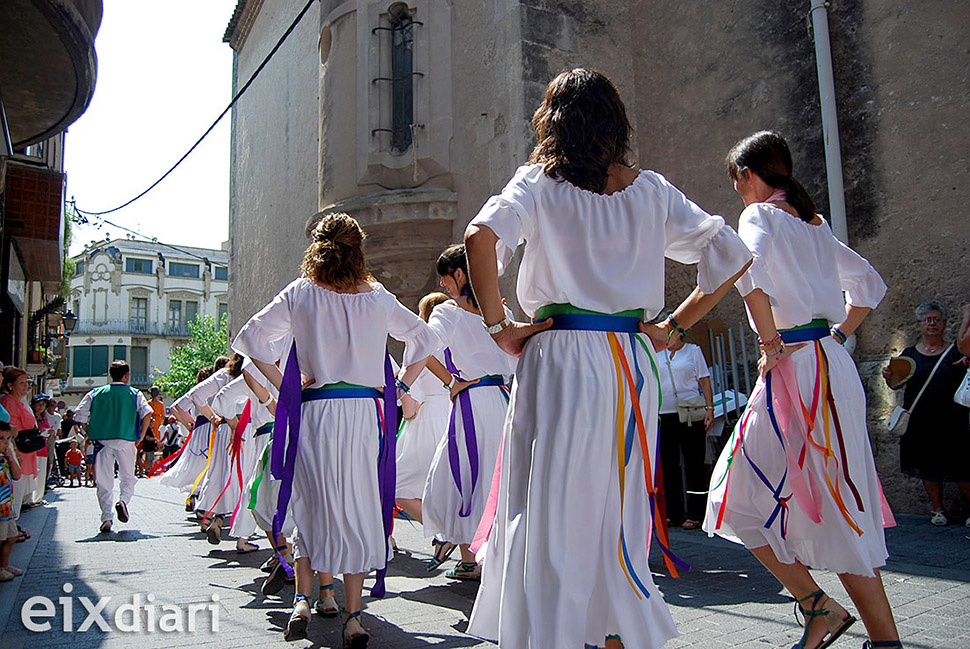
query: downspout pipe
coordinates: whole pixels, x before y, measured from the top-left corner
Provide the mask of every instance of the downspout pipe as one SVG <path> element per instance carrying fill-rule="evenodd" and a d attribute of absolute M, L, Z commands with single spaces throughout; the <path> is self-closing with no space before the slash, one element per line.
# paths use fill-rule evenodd
<path fill-rule="evenodd" d="M 829 202 L 829 212 L 827 216 L 834 234 L 838 239 L 847 244 L 848 238 L 841 153 L 840 148 L 839 130 L 827 9 L 829 3 L 825 0 L 812 0 L 810 13 L 812 22 L 819 88 Z"/>

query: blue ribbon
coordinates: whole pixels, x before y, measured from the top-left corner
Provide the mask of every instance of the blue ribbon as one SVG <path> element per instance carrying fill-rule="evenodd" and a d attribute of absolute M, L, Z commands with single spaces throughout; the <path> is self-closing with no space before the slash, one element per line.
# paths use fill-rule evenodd
<path fill-rule="evenodd" d="M 639 318 L 635 317 L 603 314 L 583 314 L 563 313 L 552 316 L 553 324 L 549 330 L 573 330 L 632 333 L 640 333 L 639 326 L 641 322 Z"/>

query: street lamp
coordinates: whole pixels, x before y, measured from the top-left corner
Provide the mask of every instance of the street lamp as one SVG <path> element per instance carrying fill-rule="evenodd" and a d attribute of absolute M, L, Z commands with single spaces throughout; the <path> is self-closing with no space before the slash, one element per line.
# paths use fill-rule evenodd
<path fill-rule="evenodd" d="M 66 313 L 63 314 L 61 318 L 62 324 L 65 334 L 69 335 L 75 327 L 78 319 L 76 315 L 69 309 Z"/>

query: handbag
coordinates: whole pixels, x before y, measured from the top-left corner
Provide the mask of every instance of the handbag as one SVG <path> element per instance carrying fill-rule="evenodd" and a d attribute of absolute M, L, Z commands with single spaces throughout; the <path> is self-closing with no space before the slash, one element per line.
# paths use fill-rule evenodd
<path fill-rule="evenodd" d="M 887 429 L 896 433 L 902 435 L 906 432 L 911 412 L 913 410 L 938 369 L 954 345 L 952 343 L 941 355 L 930 374 L 927 378 L 913 402 L 908 410 L 901 405 L 896 406 L 887 421 Z"/>
<path fill-rule="evenodd" d="M 703 421 L 706 410 L 706 399 L 702 394 L 688 399 L 677 399 L 677 410 L 678 418 L 681 423 L 691 424 L 695 421 Z M 669 353 L 666 364 L 675 395 L 677 391 L 671 368 Z"/>
<path fill-rule="evenodd" d="M 39 428 L 35 428 L 19 430 L 16 436 L 15 442 L 17 450 L 22 453 L 34 453 L 39 451 L 46 446 L 46 440 L 41 434 Z"/>
<path fill-rule="evenodd" d="M 965 407 L 970 407 L 970 371 L 969 369 L 960 384 L 954 395 L 954 402 Z"/>

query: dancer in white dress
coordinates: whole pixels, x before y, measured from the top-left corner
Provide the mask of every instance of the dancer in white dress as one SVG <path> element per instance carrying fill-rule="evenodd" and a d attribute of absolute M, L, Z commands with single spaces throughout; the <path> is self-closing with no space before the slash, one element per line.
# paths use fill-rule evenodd
<path fill-rule="evenodd" d="M 521 167 L 502 192 L 488 201 L 464 233 L 471 277 L 487 329 L 503 350 L 520 353 L 503 444 L 497 510 L 484 561 L 482 582 L 469 625 L 469 633 L 515 649 L 580 649 L 585 645 L 645 649 L 658 648 L 677 633 L 668 610 L 651 577 L 647 556 L 653 527 L 662 546 L 667 546 L 665 521 L 651 522 L 658 485 L 655 480 L 659 394 L 653 345 L 682 345 L 682 331 L 698 320 L 726 293 L 750 262 L 750 255 L 736 234 L 721 218 L 705 213 L 657 173 L 633 168 L 627 162 L 631 130 L 618 91 L 606 76 L 579 68 L 561 74 L 551 82 L 533 120 L 538 142 L 528 165 Z M 664 257 L 698 265 L 698 288 L 660 325 L 643 325 L 664 307 Z M 540 322 L 530 325 L 505 320 L 497 275 L 523 240 L 526 246 L 517 278 L 520 307 Z"/>
<path fill-rule="evenodd" d="M 507 382 L 514 371 L 516 359 L 499 348 L 482 326 L 480 311 L 468 278 L 464 244 L 458 244 L 445 250 L 438 259 L 436 268 L 441 284 L 454 299 L 437 306 L 432 312 L 428 323 L 445 345 L 445 366 L 433 359 L 429 360 L 428 367 L 452 392 L 452 405 L 448 430 L 437 446 L 424 490 L 422 505 L 425 536 L 459 546 L 462 559 L 445 575 L 458 579 L 475 580 L 481 577 L 481 569 L 469 547 L 478 528 L 490 491 L 508 404 Z M 438 544 L 428 569 L 435 569 L 450 551 L 448 545 Z"/>
<path fill-rule="evenodd" d="M 176 488 L 183 492 L 189 492 L 185 504 L 185 511 L 194 512 L 198 493 L 197 489 L 208 463 L 208 453 L 212 431 L 210 422 L 196 411 L 190 395 L 191 389 L 173 403 L 171 412 L 189 433 L 180 450 L 174 465 L 164 473 L 160 479 L 160 484 Z M 214 370 L 212 366 L 199 369 L 196 375 L 196 386 L 211 376 Z"/>
<path fill-rule="evenodd" d="M 751 268 L 737 284 L 763 351 L 759 365 L 762 375 L 751 396 L 748 407 L 714 469 L 704 530 L 744 544 L 798 600 L 808 622 L 796 649 L 814 649 L 828 646 L 856 620 L 820 590 L 805 566 L 835 571 L 858 608 L 874 647 L 901 647 L 892 614 L 878 571 L 888 558 L 882 527 L 893 519 L 883 498 L 867 435 L 865 394 L 854 363 L 842 345 L 883 297 L 887 288 L 870 263 L 835 238 L 828 224 L 816 212 L 814 202 L 792 175 L 791 154 L 784 138 L 766 130 L 739 141 L 727 155 L 728 171 L 746 206 L 740 217 L 739 233 L 755 257 Z"/>
<path fill-rule="evenodd" d="M 451 403 L 449 392 L 438 378 L 426 368 L 410 388 L 410 392 L 402 397 L 402 405 L 406 411 L 415 411 L 413 417 L 406 414 L 400 428 L 397 443 L 397 469 L 396 502 L 406 514 L 417 521 L 422 522 L 422 497 L 427 478 L 438 443 L 448 430 Z M 418 305 L 419 316 L 427 322 L 434 307 L 450 299 L 445 293 L 435 292 L 422 297 Z M 444 359 L 440 354 L 435 356 L 441 363 Z"/>
<path fill-rule="evenodd" d="M 240 484 L 231 480 L 233 431 L 222 417 L 213 412 L 210 405 L 218 392 L 241 373 L 242 357 L 237 355 L 222 368 L 215 371 L 212 376 L 196 386 L 189 392 L 195 409 L 215 426 L 210 438 L 207 468 L 199 485 L 196 509 L 203 512 L 201 527 L 210 544 L 217 545 L 221 539 L 221 526 L 231 513 L 240 493 Z"/>
<path fill-rule="evenodd" d="M 372 595 L 383 596 L 394 494 L 393 460 L 396 433 L 394 379 L 385 344 L 388 335 L 408 343 L 399 382 L 405 388 L 421 373 L 429 355 L 441 345 L 434 332 L 367 273 L 362 250 L 363 233 L 355 220 L 344 214 L 329 214 L 316 225 L 302 265 L 302 277 L 291 283 L 241 329 L 232 347 L 251 358 L 256 366 L 280 391 L 274 428 L 273 473 L 283 479 L 276 516 L 279 520 L 292 492 L 292 512 L 296 528 L 296 595 L 284 637 L 294 639 L 306 636 L 313 571 L 343 573 L 345 595 L 344 644 L 355 648 L 366 646 L 368 636 L 359 622 L 364 574 L 378 568 L 378 580 Z M 287 358 L 285 376 L 274 364 L 277 359 L 267 351 L 289 334 L 295 340 Z"/>

